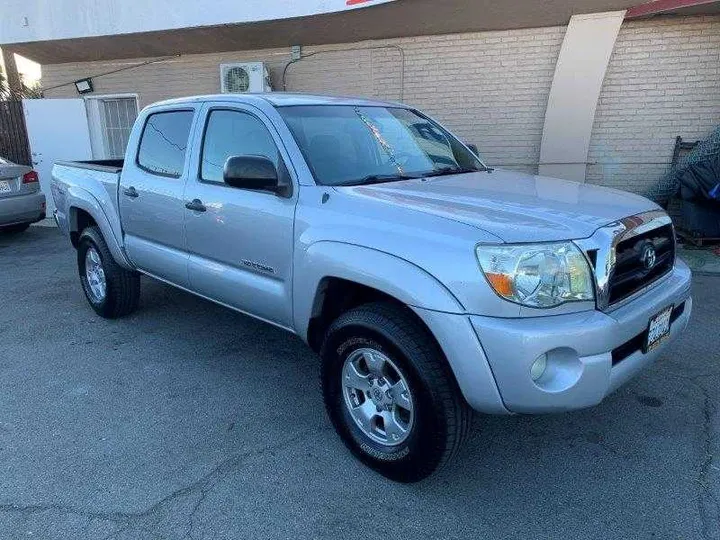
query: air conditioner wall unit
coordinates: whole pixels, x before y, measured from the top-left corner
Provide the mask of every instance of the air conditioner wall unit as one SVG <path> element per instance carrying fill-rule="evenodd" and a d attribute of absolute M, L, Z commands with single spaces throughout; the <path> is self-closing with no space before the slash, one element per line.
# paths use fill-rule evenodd
<path fill-rule="evenodd" d="M 272 90 L 268 72 L 263 62 L 246 62 L 244 63 L 229 63 L 220 65 L 220 84 L 222 93 L 268 92 Z"/>

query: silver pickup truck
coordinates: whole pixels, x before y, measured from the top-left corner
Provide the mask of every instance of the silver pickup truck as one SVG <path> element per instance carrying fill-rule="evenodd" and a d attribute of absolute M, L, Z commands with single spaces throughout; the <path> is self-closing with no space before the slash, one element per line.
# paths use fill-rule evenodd
<path fill-rule="evenodd" d="M 651 200 L 617 190 L 486 167 L 472 145 L 466 145 L 422 112 L 402 104 L 279 93 L 263 95 L 216 95 L 167 101 L 144 108 L 133 127 L 124 161 L 56 163 L 52 187 L 58 225 L 76 247 L 80 281 L 90 305 L 101 317 L 114 318 L 130 314 L 138 307 L 141 273 L 295 333 L 320 355 L 321 386 L 327 411 L 342 440 L 360 460 L 389 478 L 410 483 L 426 477 L 453 457 L 468 433 L 473 410 L 494 414 L 558 412 L 593 406 L 656 359 L 684 329 L 691 314 L 690 271 L 676 256 L 673 223 Z"/>

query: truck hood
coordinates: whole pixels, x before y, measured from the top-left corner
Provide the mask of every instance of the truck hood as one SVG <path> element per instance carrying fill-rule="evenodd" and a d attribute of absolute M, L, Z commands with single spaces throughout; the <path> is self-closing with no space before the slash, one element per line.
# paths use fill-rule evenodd
<path fill-rule="evenodd" d="M 351 196 L 375 200 L 388 205 L 435 215 L 476 227 L 490 233 L 505 242 L 523 242 L 546 241 L 586 238 L 599 228 L 624 217 L 659 208 L 656 204 L 643 197 L 619 190 L 548 177 L 536 176 L 505 170 L 496 170 L 491 173 L 481 172 L 363 186 L 343 187 L 336 189 Z"/>

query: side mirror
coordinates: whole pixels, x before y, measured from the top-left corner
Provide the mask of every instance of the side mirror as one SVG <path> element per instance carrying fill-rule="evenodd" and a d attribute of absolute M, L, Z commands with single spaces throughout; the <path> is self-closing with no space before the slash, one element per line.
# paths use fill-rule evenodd
<path fill-rule="evenodd" d="M 224 165 L 223 176 L 224 182 L 233 187 L 254 190 L 263 190 L 277 192 L 279 188 L 279 182 L 278 173 L 274 164 L 270 159 L 260 156 L 249 155 L 245 156 L 234 156 L 228 157 Z"/>
<path fill-rule="evenodd" d="M 479 157 L 479 152 L 478 147 L 474 144 L 466 144 L 466 145 L 476 157 Z"/>

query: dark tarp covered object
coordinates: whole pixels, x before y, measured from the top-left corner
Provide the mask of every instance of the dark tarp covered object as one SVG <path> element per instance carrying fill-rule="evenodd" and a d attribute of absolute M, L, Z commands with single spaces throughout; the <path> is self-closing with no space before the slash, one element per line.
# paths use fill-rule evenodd
<path fill-rule="evenodd" d="M 678 226 L 696 237 L 711 238 L 720 237 L 720 127 L 716 127 L 704 140 L 698 142 L 688 154 L 679 159 L 663 177 L 649 196 L 667 208 L 671 200 L 677 197 L 681 198 L 681 214 Z M 682 140 L 678 137 L 676 142 L 676 146 Z"/>
<path fill-rule="evenodd" d="M 709 156 L 705 159 L 689 165 L 686 169 L 679 173 L 680 193 L 680 197 L 684 200 L 699 202 L 705 201 L 716 207 L 720 213 L 720 153 L 713 156 Z"/>
<path fill-rule="evenodd" d="M 686 168 L 678 172 L 677 176 L 680 187 L 680 197 L 682 201 L 682 227 L 697 236 L 708 238 L 715 238 L 720 237 L 720 151 L 705 156 L 701 159 L 688 164 Z"/>
<path fill-rule="evenodd" d="M 688 174 L 693 177 L 688 179 L 688 185 L 690 189 L 690 194 L 696 193 L 699 198 L 706 201 L 711 200 L 702 195 L 702 191 L 696 191 L 693 186 L 697 186 L 697 182 L 694 178 L 698 175 L 704 179 L 712 178 L 711 170 L 715 170 L 716 185 L 720 180 L 717 175 L 717 160 L 720 155 L 720 127 L 716 127 L 705 139 L 698 142 L 688 154 L 680 158 L 667 172 L 650 192 L 648 196 L 665 207 L 670 200 L 678 196 L 686 197 L 681 194 L 681 186 L 685 185 L 681 180 L 687 170 L 696 165 L 715 160 L 715 165 L 700 165 L 701 169 Z M 712 186 L 708 186 L 705 191 L 707 195 L 712 192 Z"/>

